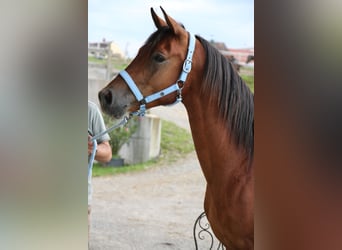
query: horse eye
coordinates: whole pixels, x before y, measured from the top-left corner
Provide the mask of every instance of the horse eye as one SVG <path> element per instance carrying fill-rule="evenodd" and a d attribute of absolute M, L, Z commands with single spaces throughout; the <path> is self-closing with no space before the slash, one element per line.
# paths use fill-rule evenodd
<path fill-rule="evenodd" d="M 159 54 L 155 54 L 153 57 L 153 60 L 157 62 L 157 63 L 161 63 L 161 62 L 165 61 L 165 57 L 162 55 L 158 53 Z"/>

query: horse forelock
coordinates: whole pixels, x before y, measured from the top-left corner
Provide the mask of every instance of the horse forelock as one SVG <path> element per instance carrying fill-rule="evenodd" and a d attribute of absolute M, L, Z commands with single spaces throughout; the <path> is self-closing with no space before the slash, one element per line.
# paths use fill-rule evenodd
<path fill-rule="evenodd" d="M 166 35 L 168 35 L 172 34 L 172 30 L 167 26 L 165 26 L 160 28 L 150 35 L 148 39 L 146 41 L 144 45 L 145 47 L 149 49 L 150 52 L 154 50 L 154 49 L 161 41 Z"/>
<path fill-rule="evenodd" d="M 163 39 L 167 36 L 170 35 L 170 36 L 174 35 L 173 32 L 169 26 L 164 26 L 154 31 L 156 32 L 152 33 L 146 41 L 144 45 L 146 47 L 151 51 L 154 50 L 154 49 L 161 41 Z M 178 24 L 185 30 L 185 28 L 183 24 L 181 23 Z"/>
<path fill-rule="evenodd" d="M 254 96 L 242 79 L 234 69 L 232 64 L 215 48 L 207 41 L 200 36 L 196 36 L 202 45 L 206 53 L 204 76 L 204 80 L 201 86 L 201 93 L 208 96 L 211 102 L 218 105 L 219 113 L 220 117 L 226 122 L 233 136 L 235 143 L 244 147 L 249 155 L 249 159 L 252 160 L 254 153 Z"/>

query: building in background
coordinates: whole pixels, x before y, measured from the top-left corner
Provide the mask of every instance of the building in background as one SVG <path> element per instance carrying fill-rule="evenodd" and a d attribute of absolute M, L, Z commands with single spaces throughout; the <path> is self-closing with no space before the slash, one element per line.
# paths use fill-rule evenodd
<path fill-rule="evenodd" d="M 124 58 L 125 58 L 125 54 L 124 53 L 121 49 L 115 42 L 111 41 L 106 41 L 106 39 L 104 39 L 100 42 L 92 42 L 88 43 L 88 55 L 93 56 L 99 59 L 105 59 L 108 57 L 108 53 L 110 53 L 111 57 Z"/>
<path fill-rule="evenodd" d="M 251 65 L 254 65 L 254 48 L 245 48 L 237 49 L 229 48 L 222 42 L 217 42 L 211 41 L 211 44 L 216 48 L 230 61 L 235 64 L 237 64 L 241 66 L 245 66 L 247 63 L 248 59 L 249 58 L 253 58 L 253 60 L 247 64 Z"/>

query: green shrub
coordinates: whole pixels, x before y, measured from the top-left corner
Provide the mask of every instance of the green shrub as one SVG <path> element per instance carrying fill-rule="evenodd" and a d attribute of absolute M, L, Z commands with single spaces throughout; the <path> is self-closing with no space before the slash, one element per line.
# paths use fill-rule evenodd
<path fill-rule="evenodd" d="M 123 144 L 125 144 L 137 130 L 138 122 L 137 117 L 132 117 L 127 124 L 123 127 L 122 126 L 116 129 L 115 129 L 108 133 L 110 137 L 111 138 L 109 142 L 111 146 L 112 150 L 112 154 L 117 157 L 119 151 Z M 109 128 L 118 123 L 119 123 L 119 121 L 114 119 L 109 116 L 103 113 L 103 117 L 107 128 Z"/>

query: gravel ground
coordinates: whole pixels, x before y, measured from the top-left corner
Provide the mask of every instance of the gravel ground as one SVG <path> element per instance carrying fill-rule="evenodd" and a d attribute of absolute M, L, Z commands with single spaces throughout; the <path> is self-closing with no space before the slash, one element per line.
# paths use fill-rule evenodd
<path fill-rule="evenodd" d="M 93 178 L 93 186 L 94 190 L 89 245 L 91 250 L 118 249 L 183 249 L 187 250 L 195 248 L 192 232 L 195 221 L 203 210 L 203 202 L 206 183 L 194 151 L 184 159 L 178 159 L 175 163 L 165 166 L 158 166 L 145 171 L 105 177 Z M 164 119 L 171 120 L 181 127 L 189 130 L 186 112 L 183 105 L 177 105 L 171 108 L 158 108 L 151 111 Z"/>
<path fill-rule="evenodd" d="M 194 249 L 194 243 L 192 231 L 195 220 L 203 210 L 203 200 L 205 188 L 205 181 L 199 166 L 195 153 L 192 153 L 185 158 L 169 166 L 160 166 L 143 172 L 124 174 L 108 177 L 93 178 L 94 191 L 90 241 L 90 249 L 189 249 Z"/>

